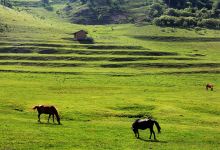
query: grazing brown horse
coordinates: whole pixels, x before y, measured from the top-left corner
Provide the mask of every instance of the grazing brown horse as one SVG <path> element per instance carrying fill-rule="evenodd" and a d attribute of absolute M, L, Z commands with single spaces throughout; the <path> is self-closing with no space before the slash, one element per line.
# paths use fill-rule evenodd
<path fill-rule="evenodd" d="M 52 114 L 53 117 L 53 124 L 54 122 L 54 116 L 55 114 L 58 124 L 60 124 L 60 118 L 56 109 L 54 106 L 49 106 L 40 105 L 33 107 L 33 109 L 37 109 L 38 113 L 38 122 L 40 122 L 40 115 L 43 114 L 49 114 L 48 121 L 49 124 L 49 120 Z"/>
<path fill-rule="evenodd" d="M 206 85 L 206 90 L 208 90 L 210 88 L 212 92 L 213 90 L 214 85 L 209 83 Z"/>
<path fill-rule="evenodd" d="M 132 129 L 134 133 L 136 138 L 139 138 L 139 134 L 138 129 L 144 130 L 148 128 L 150 129 L 150 136 L 149 138 L 150 140 L 153 132 L 154 138 L 155 141 L 156 139 L 155 133 L 153 129 L 154 123 L 156 126 L 159 134 L 161 129 L 161 128 L 159 124 L 156 120 L 150 118 L 148 119 L 139 119 L 135 120 L 135 121 L 132 125 Z"/>

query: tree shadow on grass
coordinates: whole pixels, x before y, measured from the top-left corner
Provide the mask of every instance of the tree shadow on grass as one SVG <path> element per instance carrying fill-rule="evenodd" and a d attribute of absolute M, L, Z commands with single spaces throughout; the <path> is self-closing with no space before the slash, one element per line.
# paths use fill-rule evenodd
<path fill-rule="evenodd" d="M 140 138 L 138 139 L 145 142 L 149 142 L 162 143 L 169 143 L 167 141 L 155 140 L 147 139 Z"/>

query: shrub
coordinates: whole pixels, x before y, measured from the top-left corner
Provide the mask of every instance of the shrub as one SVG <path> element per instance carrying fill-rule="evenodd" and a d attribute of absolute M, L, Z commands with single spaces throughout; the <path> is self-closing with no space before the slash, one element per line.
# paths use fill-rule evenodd
<path fill-rule="evenodd" d="M 193 17 L 181 17 L 167 16 L 163 15 L 165 16 L 162 16 L 158 18 L 154 19 L 154 23 L 159 26 L 163 26 L 176 27 L 193 27 L 197 26 L 197 20 Z"/>
<path fill-rule="evenodd" d="M 195 14 L 191 12 L 193 11 L 189 9 L 185 9 L 183 10 L 179 10 L 179 16 L 188 17 L 195 17 Z"/>
<path fill-rule="evenodd" d="M 204 27 L 212 29 L 220 29 L 220 20 L 218 19 L 205 19 L 201 20 L 198 24 L 200 27 Z"/>
<path fill-rule="evenodd" d="M 155 24 L 159 26 L 169 26 L 174 27 L 172 26 L 177 26 L 177 21 L 178 23 L 179 18 L 176 17 L 163 15 L 164 16 L 158 17 L 160 18 L 155 18 L 154 21 Z"/>
<path fill-rule="evenodd" d="M 183 27 L 193 27 L 197 26 L 197 22 L 196 18 L 192 17 L 183 17 L 182 19 L 185 23 L 186 25 Z"/>
<path fill-rule="evenodd" d="M 212 10 L 209 10 L 205 8 L 204 8 L 200 10 L 197 10 L 196 15 L 196 17 L 204 19 L 210 18 L 212 15 Z"/>
<path fill-rule="evenodd" d="M 167 10 L 164 14 L 169 16 L 182 17 L 180 16 L 185 17 L 195 17 L 195 14 L 191 12 L 193 12 L 193 9 L 188 9 L 180 10 L 172 8 L 170 8 L 168 9 Z"/>

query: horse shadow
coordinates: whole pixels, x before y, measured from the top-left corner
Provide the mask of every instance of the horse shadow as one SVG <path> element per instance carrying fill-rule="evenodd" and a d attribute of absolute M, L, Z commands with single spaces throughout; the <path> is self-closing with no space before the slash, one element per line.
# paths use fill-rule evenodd
<path fill-rule="evenodd" d="M 59 126 L 63 124 L 61 124 L 52 123 L 48 122 L 50 123 L 46 122 L 37 122 L 36 124 L 42 125 L 55 126 Z"/>
<path fill-rule="evenodd" d="M 162 143 L 169 143 L 167 141 L 155 140 L 147 139 L 141 138 L 137 138 L 140 140 L 145 142 L 149 142 Z"/>

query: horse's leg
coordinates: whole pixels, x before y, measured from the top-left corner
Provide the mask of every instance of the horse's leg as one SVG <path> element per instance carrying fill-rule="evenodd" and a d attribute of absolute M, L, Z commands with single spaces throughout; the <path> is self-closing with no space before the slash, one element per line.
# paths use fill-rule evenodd
<path fill-rule="evenodd" d="M 153 129 L 151 127 L 150 129 L 150 135 L 149 139 L 151 139 Z"/>
<path fill-rule="evenodd" d="M 137 132 L 137 138 L 139 138 L 139 133 L 138 128 L 136 132 Z"/>
<path fill-rule="evenodd" d="M 133 132 L 134 132 L 136 139 L 137 137 L 137 129 L 135 128 L 133 128 Z"/>
<path fill-rule="evenodd" d="M 154 140 L 156 140 L 156 136 L 154 130 L 152 130 L 154 136 Z"/>
<path fill-rule="evenodd" d="M 41 113 L 38 113 L 38 122 L 40 122 L 40 117 Z"/>
<path fill-rule="evenodd" d="M 54 113 L 53 115 L 53 124 L 54 122 Z"/>
<path fill-rule="evenodd" d="M 51 115 L 50 113 L 48 119 L 48 124 L 49 122 Z"/>

